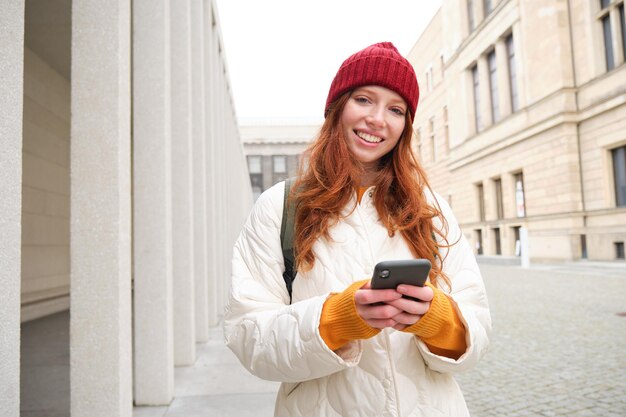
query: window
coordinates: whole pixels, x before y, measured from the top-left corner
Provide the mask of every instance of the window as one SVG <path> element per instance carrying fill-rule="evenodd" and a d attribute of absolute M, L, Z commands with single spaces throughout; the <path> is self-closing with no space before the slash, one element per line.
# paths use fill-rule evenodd
<path fill-rule="evenodd" d="M 611 29 L 610 18 L 610 14 L 606 13 L 601 19 L 603 32 L 605 53 L 605 60 L 607 72 L 615 67 L 613 52 L 613 47 Z"/>
<path fill-rule="evenodd" d="M 621 242 L 614 242 L 615 248 L 615 255 L 616 259 L 625 259 L 625 252 L 624 243 L 623 241 Z"/>
<path fill-rule="evenodd" d="M 482 231 L 481 229 L 477 229 L 473 232 L 475 232 L 476 243 L 476 254 L 478 255 L 482 255 L 483 253 Z"/>
<path fill-rule="evenodd" d="M 503 205 L 502 182 L 500 178 L 498 178 L 494 180 L 494 185 L 496 201 L 496 207 L 497 219 L 502 219 L 504 216 Z"/>
<path fill-rule="evenodd" d="M 624 57 L 625 61 L 626 59 L 626 25 L 624 22 L 624 3 L 623 3 L 618 6 L 619 12 L 619 24 L 622 30 L 622 53 Z"/>
<path fill-rule="evenodd" d="M 478 65 L 473 65 L 475 66 L 471 69 L 473 85 L 474 111 L 475 121 L 475 127 L 477 133 L 482 130 L 481 118 L 480 111 L 479 88 L 479 82 Z"/>
<path fill-rule="evenodd" d="M 478 183 L 480 184 L 476 184 L 477 196 L 478 202 L 479 216 L 479 220 L 481 221 L 485 221 L 485 217 L 484 196 L 484 188 L 482 183 Z"/>
<path fill-rule="evenodd" d="M 437 160 L 436 143 L 435 131 L 434 122 L 434 118 L 429 119 L 430 138 L 431 154 L 431 158 L 432 162 L 436 162 Z"/>
<path fill-rule="evenodd" d="M 624 146 L 611 150 L 612 155 L 613 171 L 616 206 L 626 206 L 626 146 Z"/>
<path fill-rule="evenodd" d="M 450 148 L 449 139 L 449 132 L 448 115 L 447 106 L 443 106 L 443 115 L 444 133 L 444 137 L 446 154 L 448 153 Z"/>
<path fill-rule="evenodd" d="M 493 1 L 491 0 L 483 0 L 484 10 L 484 14 L 486 18 L 492 11 L 493 9 Z"/>
<path fill-rule="evenodd" d="M 597 17 L 600 24 L 604 43 L 604 53 L 606 70 L 610 71 L 618 65 L 622 63 L 621 57 L 616 61 L 616 52 L 622 51 L 622 56 L 626 56 L 626 33 L 624 19 L 624 2 L 619 0 L 600 0 L 600 10 Z M 621 32 L 621 36 L 613 38 L 613 34 Z M 618 27 L 613 27 L 612 22 L 619 25 Z M 618 42 L 617 46 L 614 42 Z"/>
<path fill-rule="evenodd" d="M 494 239 L 495 254 L 497 255 L 501 255 L 502 253 L 501 246 L 501 242 L 500 229 L 498 228 L 493 228 L 492 231 L 493 231 Z"/>
<path fill-rule="evenodd" d="M 511 100 L 511 110 L 513 113 L 519 110 L 519 102 L 517 84 L 517 73 L 515 55 L 514 47 L 513 38 L 512 34 L 506 38 L 506 45 L 508 60 L 509 79 Z"/>
<path fill-rule="evenodd" d="M 286 162 L 286 156 L 282 155 L 274 155 L 273 158 L 273 172 L 276 174 L 280 174 L 287 173 Z"/>
<path fill-rule="evenodd" d="M 487 56 L 488 67 L 489 71 L 489 81 L 491 104 L 491 110 L 492 122 L 494 123 L 498 122 L 500 118 L 499 109 L 498 89 L 497 84 L 497 70 L 496 57 L 495 50 L 492 50 Z"/>
<path fill-rule="evenodd" d="M 272 170 L 273 174 L 272 177 L 272 181 L 274 184 L 286 179 L 288 177 L 287 172 L 287 157 L 284 155 L 272 155 Z"/>
<path fill-rule="evenodd" d="M 260 174 L 262 173 L 261 166 L 261 156 L 248 156 L 248 165 L 249 173 L 252 174 Z"/>
<path fill-rule="evenodd" d="M 526 215 L 525 203 L 524 188 L 523 173 L 519 173 L 515 174 L 515 193 L 516 211 L 517 217 L 525 217 Z"/>
<path fill-rule="evenodd" d="M 470 32 L 474 31 L 475 27 L 474 5 L 474 4 L 473 0 L 468 0 L 467 3 L 468 20 L 469 26 L 469 30 Z"/>
<path fill-rule="evenodd" d="M 262 156 L 248 156 L 247 160 L 254 200 L 255 200 L 260 196 L 263 191 L 263 185 L 262 162 Z"/>
<path fill-rule="evenodd" d="M 514 236 L 514 254 L 517 258 L 521 256 L 521 237 L 520 230 L 521 226 L 513 226 L 512 229 Z"/>

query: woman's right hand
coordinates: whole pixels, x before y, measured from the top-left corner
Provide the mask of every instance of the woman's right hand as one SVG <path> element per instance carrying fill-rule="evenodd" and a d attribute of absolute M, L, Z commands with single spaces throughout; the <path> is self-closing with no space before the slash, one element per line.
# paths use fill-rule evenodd
<path fill-rule="evenodd" d="M 358 315 L 371 327 L 381 329 L 398 325 L 397 321 L 392 318 L 404 311 L 387 303 L 401 298 L 402 294 L 393 289 L 377 290 L 371 289 L 369 281 L 362 287 L 356 291 L 354 298 Z"/>

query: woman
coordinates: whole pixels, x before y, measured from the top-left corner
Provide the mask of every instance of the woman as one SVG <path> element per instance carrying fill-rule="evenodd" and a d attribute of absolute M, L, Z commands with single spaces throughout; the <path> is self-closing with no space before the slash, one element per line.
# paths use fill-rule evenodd
<path fill-rule="evenodd" d="M 280 241 L 284 183 L 277 184 L 259 197 L 234 248 L 231 296 L 225 314 L 224 332 L 227 344 L 250 372 L 262 378 L 282 382 L 275 408 L 275 416 L 469 416 L 461 391 L 451 374 L 474 367 L 487 348 L 491 323 L 483 282 L 474 257 L 447 203 L 431 191 L 424 173 L 411 152 L 412 121 L 417 107 L 419 91 L 414 69 L 390 42 L 371 45 L 345 60 L 331 84 L 325 110 L 325 120 L 318 138 L 307 151 L 308 163 L 294 185 L 290 200 L 295 206 L 295 257 L 298 273 L 293 283 L 291 301 L 282 276 L 284 267 Z M 373 290 L 368 284 L 375 264 L 382 260 L 424 258 L 433 263 L 427 286 L 400 285 L 397 289 Z"/>

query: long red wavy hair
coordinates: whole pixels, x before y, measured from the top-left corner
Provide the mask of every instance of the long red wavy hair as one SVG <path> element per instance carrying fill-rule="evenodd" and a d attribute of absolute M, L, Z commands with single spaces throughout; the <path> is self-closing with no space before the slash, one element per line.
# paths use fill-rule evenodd
<path fill-rule="evenodd" d="M 341 212 L 350 201 L 359 185 L 363 169 L 349 149 L 340 121 L 341 113 L 352 92 L 348 92 L 337 99 L 331 106 L 317 138 L 307 149 L 289 200 L 296 208 L 294 245 L 296 265 L 299 271 L 309 271 L 316 261 L 312 246 L 320 238 L 330 239 L 329 229 L 341 219 Z M 436 217 L 440 218 L 443 229 L 447 229 L 447 224 L 439 207 L 433 207 L 427 203 L 423 190 L 430 187 L 424 171 L 417 161 L 411 149 L 411 140 L 413 133 L 410 113 L 406 112 L 405 126 L 397 146 L 380 160 L 380 169 L 375 179 L 374 203 L 381 221 L 392 237 L 397 231 L 401 233 L 415 257 L 429 259 L 432 265 L 430 280 L 435 287 L 439 277 L 449 286 L 449 280 L 442 271 L 442 260 L 439 256 L 439 247 L 449 247 L 446 237 L 446 231 L 435 228 L 432 221 Z M 440 236 L 445 243 L 439 245 L 434 236 Z"/>

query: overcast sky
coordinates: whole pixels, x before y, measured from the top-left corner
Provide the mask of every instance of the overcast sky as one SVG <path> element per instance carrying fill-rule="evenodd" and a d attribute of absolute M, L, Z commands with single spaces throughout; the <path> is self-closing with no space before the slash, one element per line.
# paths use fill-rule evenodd
<path fill-rule="evenodd" d="M 391 41 L 405 57 L 440 6 L 442 0 L 262 0 L 216 0 L 238 121 L 242 125 L 262 123 L 283 123 L 292 124 L 321 123 L 326 97 L 331 81 L 343 60 L 353 53 L 375 42 Z"/>

